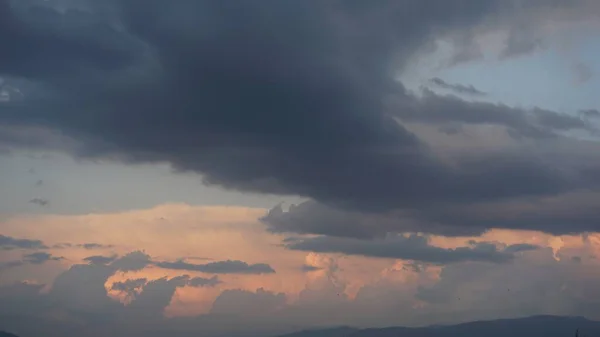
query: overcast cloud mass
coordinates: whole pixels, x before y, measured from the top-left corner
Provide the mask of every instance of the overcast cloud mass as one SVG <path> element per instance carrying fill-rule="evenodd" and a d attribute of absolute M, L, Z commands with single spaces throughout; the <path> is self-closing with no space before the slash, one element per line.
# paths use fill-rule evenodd
<path fill-rule="evenodd" d="M 249 1 L 227 0 L 0 0 L 0 166 L 0 247 L 0 327 L 27 336 L 78 334 L 88 336 L 232 335 L 257 336 L 339 324 L 364 326 L 419 325 L 541 314 L 578 315 L 600 319 L 599 257 L 600 247 L 600 103 L 597 99 L 600 49 L 600 2 L 593 0 L 331 0 Z M 196 194 L 211 202 L 197 203 Z"/>

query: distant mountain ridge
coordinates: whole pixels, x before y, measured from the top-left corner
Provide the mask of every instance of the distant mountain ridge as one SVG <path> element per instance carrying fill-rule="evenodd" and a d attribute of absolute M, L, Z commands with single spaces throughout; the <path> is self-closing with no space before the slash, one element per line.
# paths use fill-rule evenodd
<path fill-rule="evenodd" d="M 368 328 L 362 329 L 344 326 L 329 328 L 305 330 L 278 336 L 282 337 L 596 337 L 600 336 L 600 322 L 580 317 L 546 316 L 535 316 L 526 318 L 477 321 L 452 325 L 441 325 L 422 327 L 402 327 Z M 13 334 L 0 331 L 0 337 L 20 337 Z M 192 336 L 197 334 L 190 332 L 184 336 Z M 165 335 L 170 336 L 169 332 L 165 330 Z M 575 331 L 580 331 L 578 336 Z M 178 337 L 182 334 L 174 334 Z"/>
<path fill-rule="evenodd" d="M 589 320 L 583 317 L 543 316 L 533 316 L 525 318 L 492 320 L 486 321 L 477 321 L 452 325 L 441 325 L 422 327 L 396 327 L 359 329 L 348 327 L 344 327 L 310 330 L 304 330 L 299 332 L 283 335 L 278 337 L 467 337 L 471 336 L 476 337 L 574 337 L 578 329 L 580 337 L 593 337 L 600 336 L 600 322 Z"/>

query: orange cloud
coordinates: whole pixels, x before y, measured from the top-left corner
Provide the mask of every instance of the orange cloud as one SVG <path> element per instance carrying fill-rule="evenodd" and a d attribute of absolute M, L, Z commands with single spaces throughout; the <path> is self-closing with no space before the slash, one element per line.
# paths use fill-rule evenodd
<path fill-rule="evenodd" d="M 285 293 L 289 304 L 293 305 L 303 296 L 330 291 L 351 301 L 368 301 L 382 294 L 375 289 L 390 287 L 411 296 L 410 305 L 421 310 L 429 305 L 425 301 L 414 297 L 420 287 L 429 287 L 440 283 L 444 266 L 429 266 L 422 268 L 410 261 L 300 252 L 288 250 L 281 246 L 282 236 L 268 233 L 257 220 L 267 209 L 224 206 L 193 206 L 181 204 L 168 204 L 149 209 L 109 214 L 69 215 L 27 215 L 10 218 L 2 223 L 2 234 L 18 238 L 42 240 L 48 247 L 65 242 L 74 245 L 49 249 L 53 254 L 66 257 L 60 264 L 62 269 L 42 265 L 22 267 L 2 282 L 30 279 L 42 283 L 49 283 L 62 271 L 92 255 L 104 256 L 121 255 L 141 248 L 156 261 L 173 261 L 184 258 L 186 262 L 197 264 L 231 259 L 250 263 L 268 263 L 277 273 L 257 275 L 223 274 L 218 276 L 222 282 L 212 287 L 181 286 L 176 289 L 169 305 L 164 312 L 166 316 L 190 316 L 209 313 L 213 303 L 222 291 L 236 289 L 251 291 L 261 288 L 274 293 Z M 584 263 L 597 265 L 594 259 L 600 249 L 600 234 L 581 236 L 555 236 L 533 231 L 492 230 L 479 237 L 430 237 L 430 244 L 445 248 L 453 248 L 469 245 L 472 240 L 507 245 L 527 243 L 550 249 L 556 259 L 579 259 Z M 214 275 L 195 271 L 165 269 L 152 265 L 134 272 L 117 272 L 108 279 L 105 286 L 110 297 L 126 304 L 130 299 L 125 292 L 110 289 L 114 283 L 138 279 L 154 280 L 183 276 L 210 278 Z M 18 258 L 20 253 L 16 250 L 3 253 L 1 259 L 8 260 Z M 101 245 L 92 249 L 86 249 L 76 244 L 93 242 Z M 530 264 L 535 262 L 537 252 L 527 252 Z M 471 289 L 487 289 L 484 283 L 471 284 Z M 586 277 L 600 277 L 590 271 Z"/>

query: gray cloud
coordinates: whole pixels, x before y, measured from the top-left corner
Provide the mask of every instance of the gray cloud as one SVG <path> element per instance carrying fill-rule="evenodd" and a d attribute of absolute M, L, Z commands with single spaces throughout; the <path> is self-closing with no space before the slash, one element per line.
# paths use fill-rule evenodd
<path fill-rule="evenodd" d="M 105 265 L 110 263 L 114 261 L 118 258 L 116 255 L 107 257 L 108 256 L 101 256 L 98 255 L 94 256 L 90 256 L 83 259 L 83 260 L 92 264 L 100 264 Z"/>
<path fill-rule="evenodd" d="M 383 212 L 377 213 L 346 210 L 329 206 L 313 201 L 307 201 L 298 205 L 291 205 L 288 211 L 284 211 L 281 205 L 276 206 L 260 219 L 267 227 L 269 231 L 276 233 L 314 234 L 354 238 L 369 238 L 382 237 L 391 232 L 416 232 L 423 231 L 428 233 L 449 236 L 466 236 L 479 235 L 487 231 L 486 227 L 452 225 L 432 222 L 426 224 L 415 217 L 412 212 L 400 211 Z"/>
<path fill-rule="evenodd" d="M 275 273 L 275 271 L 272 267 L 265 263 L 249 264 L 245 262 L 236 260 L 231 260 L 212 262 L 204 264 L 196 264 L 188 263 L 183 260 L 179 260 L 174 262 L 155 262 L 156 266 L 167 269 L 179 270 L 196 271 L 207 273 L 222 274 L 266 274 Z"/>
<path fill-rule="evenodd" d="M 48 253 L 44 252 L 34 252 L 36 253 L 25 254 L 21 259 L 0 263 L 0 270 L 4 269 L 8 269 L 22 266 L 27 265 L 39 265 L 44 264 L 51 261 L 59 261 L 65 259 L 62 257 L 58 257 Z"/>
<path fill-rule="evenodd" d="M 500 56 L 502 58 L 516 57 L 530 54 L 545 48 L 543 39 L 538 36 L 528 27 L 518 27 L 511 30 L 505 42 L 505 47 Z"/>
<path fill-rule="evenodd" d="M 177 298 L 174 294 L 178 287 L 188 286 L 191 280 L 187 275 L 144 282 L 139 280 L 124 281 L 128 286 L 116 285 L 120 289 L 135 289 L 136 294 L 128 306 L 107 297 L 105 283 L 116 269 L 101 265 L 82 265 L 74 266 L 60 275 L 49 292 L 42 292 L 43 285 L 20 283 L 0 286 L 0 321 L 3 327 L 24 336 L 64 336 L 73 333 L 83 336 L 197 336 L 235 336 L 239 337 L 277 335 L 309 327 L 338 325 L 377 326 L 445 324 L 475 320 L 544 314 L 598 317 L 598 274 L 595 261 L 587 257 L 585 251 L 565 249 L 559 253 L 561 260 L 554 260 L 552 249 L 544 248 L 521 255 L 511 263 L 493 264 L 482 261 L 469 261 L 432 267 L 429 263 L 407 262 L 400 267 L 391 263 L 380 274 L 372 275 L 376 279 L 360 288 L 352 300 L 343 294 L 353 286 L 335 278 L 341 270 L 336 270 L 316 284 L 309 284 L 299 295 L 298 301 L 289 301 L 285 294 L 264 289 L 223 291 L 214 302 L 210 313 L 193 317 L 164 318 L 164 309 Z M 60 320 L 46 319 L 49 312 L 61 312 Z M 503 249 L 521 251 L 526 245 L 514 245 Z M 593 251 L 598 248 L 595 243 L 587 248 Z M 482 249 L 491 243 L 480 242 Z M 580 263 L 574 263 L 575 257 L 580 257 Z"/>
<path fill-rule="evenodd" d="M 584 110 L 580 110 L 580 114 L 585 117 L 588 118 L 596 118 L 600 117 L 600 111 L 596 109 L 586 109 Z"/>
<path fill-rule="evenodd" d="M 140 316 L 146 318 L 154 317 L 160 320 L 163 316 L 163 311 L 169 304 L 176 290 L 176 288 L 185 286 L 189 280 L 188 276 L 184 275 L 182 276 L 174 277 L 170 279 L 166 277 L 148 282 L 144 285 L 143 290 L 139 295 L 135 296 L 135 300 L 131 303 L 127 309 L 126 314 Z"/>
<path fill-rule="evenodd" d="M 99 249 L 113 248 L 115 246 L 111 245 L 108 245 L 96 243 L 85 243 L 83 244 L 78 244 L 77 247 L 80 247 L 88 250 Z"/>
<path fill-rule="evenodd" d="M 39 206 L 45 206 L 49 204 L 49 201 L 47 199 L 39 198 L 34 198 L 29 201 L 29 202 L 33 204 L 35 204 Z"/>
<path fill-rule="evenodd" d="M 74 265 L 55 279 L 52 287 L 45 300 L 58 305 L 75 317 L 89 322 L 100 318 L 100 325 L 107 320 L 112 320 L 122 314 L 123 305 L 112 300 L 107 296 L 105 285 L 108 279 L 118 271 L 124 272 L 141 270 L 150 263 L 150 256 L 140 251 L 134 251 L 118 258 L 109 263 L 93 263 L 97 258 L 88 259 L 92 264 L 84 264 Z"/>
<path fill-rule="evenodd" d="M 511 22 L 515 13 L 542 10 L 585 12 L 579 3 L 464 0 L 459 3 L 437 0 L 346 2 L 303 1 L 283 4 L 279 1 L 242 2 L 182 1 L 166 6 L 162 1 L 116 0 L 103 2 L 109 10 L 59 12 L 50 8 L 11 6 L 4 0 L 0 35 L 8 52 L 2 56 L 0 74 L 31 80 L 44 89 L 24 91 L 25 102 L 2 102 L 0 124 L 10 127 L 39 127 L 57 130 L 79 142 L 66 150 L 81 158 L 106 158 L 127 162 L 170 162 L 176 169 L 202 173 L 206 183 L 238 190 L 308 196 L 331 205 L 367 209 L 414 207 L 434 202 L 495 200 L 520 196 L 549 195 L 585 187 L 595 188 L 597 181 L 589 181 L 576 164 L 568 173 L 548 166 L 533 155 L 516 164 L 490 155 L 451 167 L 431 153 L 422 141 L 394 120 L 402 111 L 391 112 L 381 103 L 393 96 L 412 112 L 422 112 L 434 123 L 444 115 L 450 120 L 506 124 L 520 133 L 537 138 L 561 131 L 586 128 L 582 123 L 547 112 L 531 114 L 536 123 L 527 123 L 515 115 L 523 111 L 498 105 L 487 105 L 434 96 L 416 99 L 394 80 L 395 74 L 402 71 L 411 57 L 420 54 L 433 39 L 468 32 L 483 25 L 499 28 Z M 509 42 L 510 50 L 524 49 L 516 39 L 518 30 Z M 29 146 L 43 146 L 42 140 Z"/>
<path fill-rule="evenodd" d="M 300 269 L 305 272 L 311 272 L 321 270 L 324 268 L 316 266 L 315 266 L 303 264 Z"/>
<path fill-rule="evenodd" d="M 127 294 L 131 295 L 135 294 L 135 291 L 141 289 L 144 285 L 148 283 L 148 280 L 145 278 L 141 278 L 137 279 L 129 279 L 125 281 L 112 283 L 111 290 L 114 290 L 127 293 Z"/>
<path fill-rule="evenodd" d="M 448 83 L 440 78 L 434 76 L 429 82 L 440 88 L 446 89 L 454 92 L 460 94 L 464 94 L 478 96 L 484 96 L 488 94 L 479 90 L 471 85 L 465 86 L 467 85 Z"/>
<path fill-rule="evenodd" d="M 141 270 L 147 266 L 152 263 L 150 256 L 145 253 L 141 251 L 134 251 L 115 260 L 109 266 L 116 271 L 117 270 L 126 271 L 136 271 Z"/>
<path fill-rule="evenodd" d="M 594 75 L 594 71 L 593 70 L 590 66 L 584 63 L 580 62 L 577 62 L 572 65 L 572 71 L 574 75 L 575 81 L 578 83 L 585 83 L 592 79 Z"/>
<path fill-rule="evenodd" d="M 470 246 L 447 249 L 430 245 L 426 237 L 412 234 L 408 236 L 400 235 L 390 235 L 384 239 L 366 240 L 347 238 L 329 237 L 325 236 L 309 238 L 285 245 L 288 249 L 326 253 L 340 253 L 350 255 L 358 255 L 381 258 L 402 259 L 441 264 L 445 264 L 469 261 L 483 261 L 497 263 L 505 263 L 513 260 L 515 253 L 537 249 L 537 246 L 527 245 L 509 246 L 500 250 L 496 245 L 489 243 L 474 243 Z"/>
<path fill-rule="evenodd" d="M 439 306 L 451 304 L 456 310 L 481 319 L 498 316 L 497 305 L 502 302 L 502 313 L 518 312 L 522 315 L 531 315 L 548 310 L 558 314 L 580 315 L 591 308 L 598 308 L 594 295 L 575 298 L 571 296 L 572 292 L 584 289 L 591 294 L 598 294 L 598 289 L 589 278 L 574 276 L 578 271 L 586 268 L 584 264 L 573 263 L 569 257 L 561 261 L 553 260 L 551 249 L 544 249 L 535 253 L 539 262 L 534 265 L 527 263 L 528 259 L 524 259 L 516 263 L 492 266 L 488 264 L 479 263 L 457 264 L 446 266 L 442 271 L 439 282 L 429 286 L 420 287 L 416 295 L 420 299 L 434 306 Z M 478 295 L 472 294 L 472 287 L 483 282 L 490 285 Z M 443 317 L 441 312 L 437 314 L 432 313 L 432 317 Z"/>
<path fill-rule="evenodd" d="M 6 75 L 23 76 L 37 78 L 54 78 L 68 72 L 72 76 L 79 73 L 82 68 L 100 71 L 108 71 L 124 66 L 133 59 L 131 48 L 137 41 L 126 38 L 123 34 L 119 34 L 113 27 L 86 12 L 73 9 L 64 13 L 47 6 L 28 6 L 32 1 L 12 2 L 1 0 L 0 7 L 2 24 L 0 28 L 0 38 L 6 43 L 7 51 L 2 57 L 0 64 L 0 73 Z M 42 52 L 47 57 L 43 57 L 36 52 Z"/>
<path fill-rule="evenodd" d="M 259 288 L 256 292 L 241 290 L 225 290 L 219 295 L 213 304 L 211 311 L 212 314 L 246 315 L 271 313 L 284 307 L 286 303 L 286 295 L 283 293 L 275 293 Z"/>
<path fill-rule="evenodd" d="M 504 251 L 510 253 L 515 253 L 529 251 L 539 249 L 540 247 L 535 245 L 529 244 L 514 244 L 507 247 L 506 247 Z"/>
<path fill-rule="evenodd" d="M 420 209 L 373 212 L 353 211 L 324 205 L 314 201 L 308 201 L 297 205 L 293 205 L 285 212 L 280 204 L 272 209 L 260 219 L 270 232 L 281 233 L 313 234 L 364 239 L 383 237 L 388 233 L 420 232 L 445 236 L 478 236 L 491 229 L 498 228 L 524 230 L 535 230 L 557 235 L 573 234 L 598 231 L 600 224 L 598 220 L 600 216 L 600 195 L 595 192 L 578 192 L 548 197 L 532 198 L 519 198 L 496 202 L 482 202 L 465 205 L 458 203 L 431 204 Z"/>
<path fill-rule="evenodd" d="M 430 225 L 439 225 L 460 226 L 483 229 L 496 228 L 536 230 L 558 235 L 583 233 L 588 232 L 596 232 L 600 227 L 598 219 L 600 212 L 598 208 L 598 193 L 593 192 L 580 192 L 541 198 L 520 198 L 501 202 L 483 203 L 477 203 L 469 205 L 443 205 L 426 208 L 415 214 L 415 221 L 420 222 L 425 229 Z"/>
<path fill-rule="evenodd" d="M 150 291 L 156 285 L 156 281 L 149 281 L 145 278 L 140 278 L 136 279 L 130 279 L 112 284 L 111 289 L 112 290 L 123 292 L 135 299 L 139 293 L 140 293 L 149 289 L 145 286 L 149 286 Z M 213 287 L 223 282 L 216 276 L 209 278 L 196 277 L 192 278 L 186 275 L 184 275 L 171 279 L 177 287 L 189 286 L 192 287 Z M 169 304 L 163 302 L 163 308 Z M 159 282 L 168 280 L 166 279 L 160 279 Z"/>
<path fill-rule="evenodd" d="M 60 243 L 55 245 L 51 248 L 59 249 L 72 248 L 82 248 L 88 250 L 105 249 L 114 248 L 114 245 L 109 245 L 97 243 L 84 243 L 80 244 L 66 243 Z"/>
<path fill-rule="evenodd" d="M 39 240 L 22 239 L 14 238 L 9 236 L 1 235 L 0 233 L 0 250 L 23 249 L 46 249 L 48 248 L 43 242 Z"/>
<path fill-rule="evenodd" d="M 588 131 L 595 132 L 595 128 L 585 120 L 576 115 L 565 114 L 539 108 L 528 109 L 512 108 L 505 105 L 482 102 L 467 102 L 457 97 L 448 95 L 444 96 L 439 95 L 424 87 L 422 99 L 410 98 L 399 99 L 396 104 L 392 104 L 392 108 L 398 117 L 405 121 L 445 125 L 449 124 L 454 125 L 458 124 L 477 125 L 496 125 L 503 126 L 509 129 L 511 135 L 534 139 L 545 139 L 558 136 L 563 131 Z M 532 161 L 531 165 L 535 165 Z"/>
<path fill-rule="evenodd" d="M 213 287 L 217 285 L 218 284 L 222 283 L 217 276 L 214 276 L 210 278 L 195 277 L 188 280 L 187 285 L 193 287 Z"/>
<path fill-rule="evenodd" d="M 25 255 L 23 259 L 26 263 L 37 264 L 42 264 L 49 261 L 59 261 L 63 259 L 63 257 L 56 257 L 51 255 L 51 254 L 43 252 L 35 252 L 37 253 L 33 253 Z"/>

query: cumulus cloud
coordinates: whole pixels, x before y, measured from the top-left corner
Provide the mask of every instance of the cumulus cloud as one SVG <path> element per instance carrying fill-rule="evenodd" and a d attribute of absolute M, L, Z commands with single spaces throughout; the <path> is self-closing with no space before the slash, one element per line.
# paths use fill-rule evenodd
<path fill-rule="evenodd" d="M 105 284 L 109 278 L 118 271 L 125 272 L 139 271 L 150 264 L 150 256 L 140 251 L 134 251 L 118 258 L 109 263 L 76 264 L 58 276 L 54 281 L 47 298 L 53 302 L 57 303 L 71 314 L 87 320 L 99 316 L 109 319 L 118 316 L 122 309 L 122 305 L 108 298 Z M 87 260 L 99 262 L 97 258 Z"/>
<path fill-rule="evenodd" d="M 385 326 L 403 324 L 451 323 L 471 319 L 483 319 L 543 313 L 569 315 L 574 314 L 598 317 L 596 287 L 600 275 L 596 270 L 597 261 L 589 256 L 598 249 L 598 235 L 590 234 L 586 238 L 564 237 L 562 246 L 556 253 L 547 245 L 540 247 L 530 243 L 504 244 L 481 241 L 468 244 L 488 253 L 495 247 L 508 254 L 527 251 L 527 254 L 519 254 L 509 263 L 490 263 L 484 260 L 457 261 L 443 265 L 405 260 L 390 261 L 372 269 L 378 263 L 374 259 L 365 263 L 310 252 L 304 261 L 305 265 L 314 267 L 315 271 L 305 274 L 307 285 L 291 293 L 283 293 L 267 287 L 242 289 L 235 285 L 222 284 L 215 288 L 217 278 L 191 278 L 186 275 L 151 278 L 125 278 L 107 285 L 107 280 L 117 269 L 109 265 L 77 265 L 62 273 L 48 291 L 40 291 L 44 286 L 22 283 L 0 287 L 0 313 L 18 315 L 18 320 L 6 321 L 6 326 L 17 331 L 32 331 L 33 327 L 47 328 L 52 324 L 53 332 L 76 330 L 86 335 L 90 331 L 127 331 L 129 336 L 171 333 L 203 334 L 211 337 L 228 333 L 241 336 L 272 331 L 276 334 L 289 329 L 319 325 Z M 169 318 L 164 317 L 165 306 L 181 299 L 177 293 L 185 287 L 203 287 L 202 291 L 217 291 L 208 312 L 200 316 Z M 107 297 L 107 286 L 132 297 L 126 305 Z M 347 274 L 349 267 L 362 271 L 359 278 L 367 276 L 369 280 L 352 290 L 357 274 Z M 58 322 L 38 319 L 58 308 L 63 314 Z M 511 234 L 523 239 L 542 235 L 538 233 Z M 581 294 L 589 294 L 583 301 Z"/>
<path fill-rule="evenodd" d="M 254 292 L 242 290 L 224 290 L 215 301 L 212 306 L 211 313 L 216 314 L 243 315 L 265 315 L 281 309 L 286 305 L 286 297 L 284 293 L 275 293 L 259 288 Z"/>
<path fill-rule="evenodd" d="M 186 275 L 170 278 L 165 277 L 145 283 L 142 291 L 136 296 L 134 301 L 127 308 L 128 314 L 141 315 L 146 318 L 154 316 L 160 319 L 163 317 L 163 311 L 169 304 L 175 292 L 177 287 L 182 287 L 186 285 L 190 278 Z"/>

